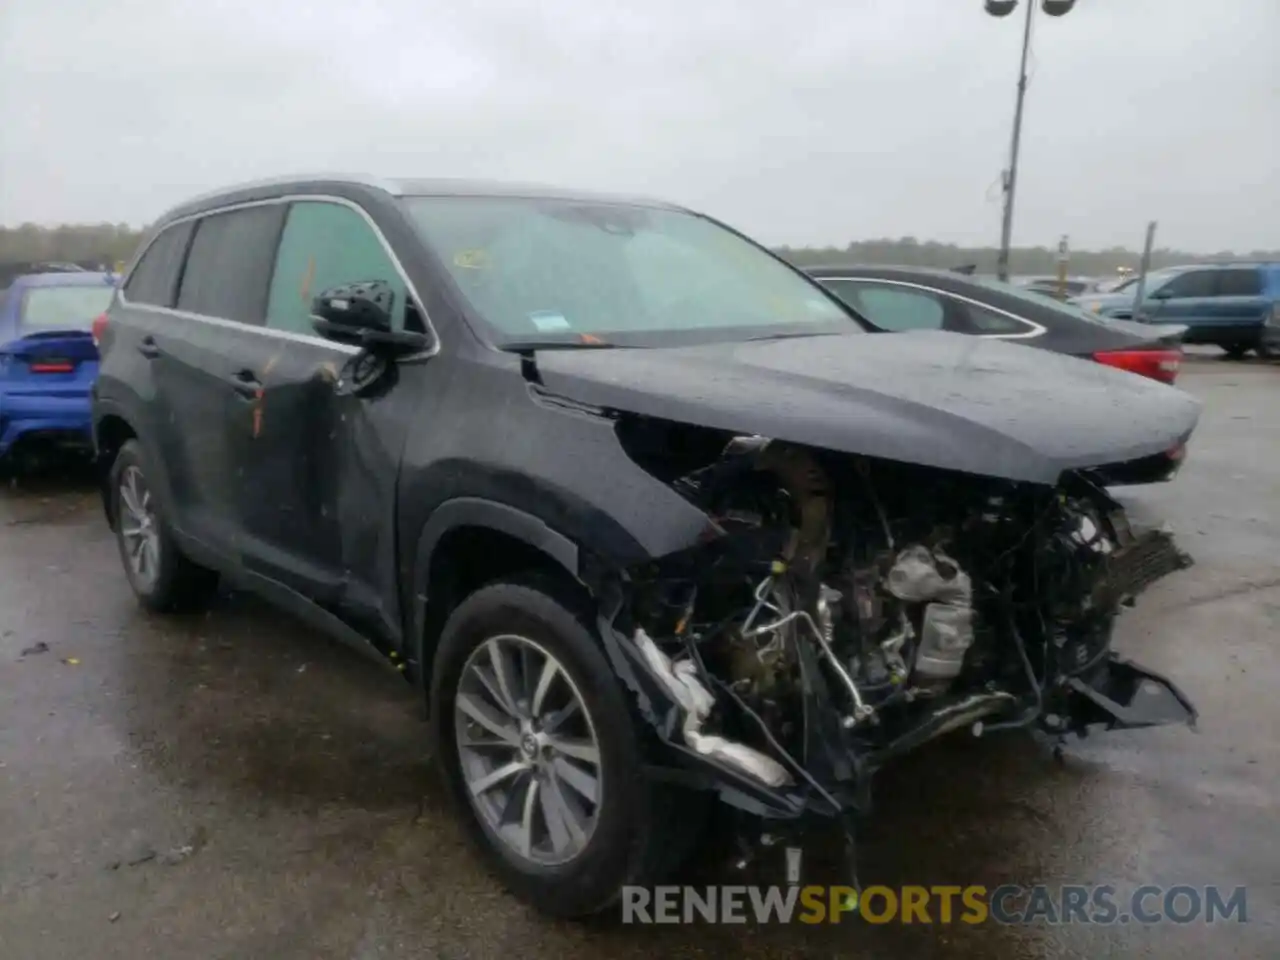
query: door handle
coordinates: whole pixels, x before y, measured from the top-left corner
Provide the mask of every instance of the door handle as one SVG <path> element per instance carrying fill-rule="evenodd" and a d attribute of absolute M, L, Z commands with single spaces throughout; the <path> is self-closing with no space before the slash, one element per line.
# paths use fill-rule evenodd
<path fill-rule="evenodd" d="M 154 337 L 147 335 L 140 342 L 137 348 L 139 352 L 148 359 L 154 359 L 160 356 L 162 352 Z"/>
<path fill-rule="evenodd" d="M 246 399 L 255 400 L 260 397 L 262 390 L 262 385 L 253 372 L 247 369 L 237 372 L 231 379 L 233 387 L 240 396 Z"/>

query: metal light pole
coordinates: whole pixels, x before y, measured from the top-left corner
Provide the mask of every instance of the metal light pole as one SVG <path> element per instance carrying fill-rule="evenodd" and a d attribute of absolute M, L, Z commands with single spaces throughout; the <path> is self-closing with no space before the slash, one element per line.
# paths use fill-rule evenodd
<path fill-rule="evenodd" d="M 1025 93 L 1027 84 L 1027 65 L 1036 0 L 1028 0 L 1027 4 L 1021 53 L 1009 165 L 1004 177 L 1004 203 L 1002 217 L 1001 240 L 997 266 L 998 279 L 1007 282 L 1015 194 Z M 987 13 L 995 17 L 1006 17 L 1016 10 L 1018 0 L 985 0 L 984 6 Z M 1074 7 L 1076 0 L 1040 0 L 1041 7 L 1046 14 L 1052 16 L 1063 16 Z"/>

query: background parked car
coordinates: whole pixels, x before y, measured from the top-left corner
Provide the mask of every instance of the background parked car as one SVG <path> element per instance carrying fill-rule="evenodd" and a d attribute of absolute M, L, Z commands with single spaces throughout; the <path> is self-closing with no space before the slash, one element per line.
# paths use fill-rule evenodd
<path fill-rule="evenodd" d="M 1099 281 L 1089 277 L 1068 277 L 1060 284 L 1057 277 L 1046 276 L 1022 279 L 1017 285 L 1029 291 L 1049 296 L 1058 299 L 1066 299 L 1094 292 Z"/>
<path fill-rule="evenodd" d="M 1173 324 L 1186 327 L 1185 344 L 1216 344 L 1233 357 L 1241 357 L 1251 349 L 1266 357 L 1276 350 L 1275 336 L 1268 330 L 1280 324 L 1280 262 L 1234 262 L 1230 263 L 1186 265 L 1153 271 L 1147 275 L 1143 301 L 1134 317 L 1135 278 L 1110 293 L 1079 296 L 1073 303 L 1103 316 L 1135 319 L 1155 325 Z"/>
<path fill-rule="evenodd" d="M 98 372 L 98 352 L 90 331 L 95 317 L 107 309 L 113 290 L 113 275 L 80 271 L 24 275 L 14 279 L 0 308 L 0 458 L 6 457 L 17 444 L 39 443 L 92 449 L 89 390 Z"/>
<path fill-rule="evenodd" d="M 1103 320 L 1096 315 L 1011 284 L 920 267 L 830 266 L 807 268 L 807 272 L 881 330 L 935 329 L 1009 340 L 1122 368 L 1168 383 L 1174 383 L 1181 365 L 1181 328 L 1170 325 L 1157 328 L 1137 323 Z"/>

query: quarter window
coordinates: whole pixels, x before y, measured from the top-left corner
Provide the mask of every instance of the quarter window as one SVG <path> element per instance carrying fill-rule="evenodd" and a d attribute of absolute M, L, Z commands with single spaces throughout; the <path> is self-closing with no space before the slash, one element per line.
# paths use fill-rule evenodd
<path fill-rule="evenodd" d="M 281 239 L 267 307 L 267 323 L 270 328 L 314 335 L 311 309 L 314 298 L 327 288 L 355 282 L 378 280 L 388 282 L 394 291 L 393 322 L 396 329 L 404 329 L 407 289 L 380 238 L 360 213 L 348 206 L 322 201 L 300 201 L 290 206 Z"/>
<path fill-rule="evenodd" d="M 210 215 L 200 220 L 195 232 L 178 296 L 178 309 L 253 325 L 261 325 L 265 318 L 268 286 L 284 213 L 283 204 L 269 204 Z"/>
<path fill-rule="evenodd" d="M 1263 289 L 1261 271 L 1253 268 L 1247 269 L 1225 269 L 1218 272 L 1218 279 L 1217 296 L 1225 296 L 1255 297 L 1262 295 Z"/>
<path fill-rule="evenodd" d="M 940 300 L 929 292 L 841 278 L 825 278 L 820 281 L 840 298 L 876 326 L 887 331 L 902 331 L 914 329 L 940 329 L 944 328 L 945 310 Z"/>
<path fill-rule="evenodd" d="M 123 288 L 124 295 L 131 302 L 169 308 L 174 306 L 182 264 L 194 225 L 188 221 L 173 225 L 162 231 L 148 247 L 137 265 L 131 273 Z"/>
<path fill-rule="evenodd" d="M 960 300 L 952 300 L 962 320 L 966 332 L 981 335 L 998 335 L 1005 336 L 1031 333 L 1036 329 L 1028 323 L 979 305 Z"/>

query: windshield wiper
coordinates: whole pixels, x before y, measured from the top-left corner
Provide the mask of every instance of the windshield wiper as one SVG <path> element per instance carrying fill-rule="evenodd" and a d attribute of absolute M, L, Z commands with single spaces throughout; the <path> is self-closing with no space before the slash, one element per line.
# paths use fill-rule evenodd
<path fill-rule="evenodd" d="M 747 338 L 744 342 L 755 342 L 779 340 L 785 339 L 830 336 L 838 336 L 845 335 L 845 331 L 812 331 L 808 332 L 789 332 L 769 334 Z"/>
<path fill-rule="evenodd" d="M 503 351 L 523 353 L 544 350 L 587 349 L 608 349 L 617 348 L 616 344 L 596 340 L 584 341 L 560 340 L 536 340 L 531 339 L 507 341 L 499 346 Z"/>

